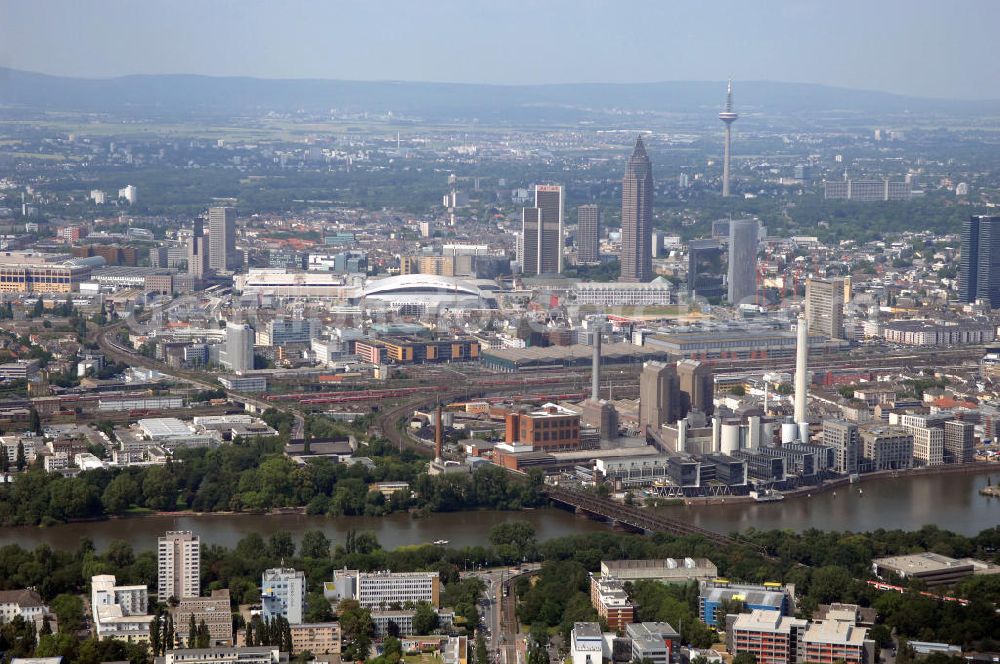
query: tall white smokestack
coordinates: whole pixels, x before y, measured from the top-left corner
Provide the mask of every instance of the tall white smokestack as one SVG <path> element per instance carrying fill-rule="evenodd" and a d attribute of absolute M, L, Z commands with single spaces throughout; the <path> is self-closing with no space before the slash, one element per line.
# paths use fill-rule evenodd
<path fill-rule="evenodd" d="M 795 398 L 794 403 L 794 422 L 799 423 L 807 421 L 807 383 L 808 321 L 803 317 L 799 317 L 797 328 L 796 364 L 794 383 Z"/>
<path fill-rule="evenodd" d="M 591 400 L 595 403 L 599 401 L 600 358 L 601 356 L 601 346 L 602 340 L 600 331 L 595 331 L 593 339 L 592 379 Z"/>

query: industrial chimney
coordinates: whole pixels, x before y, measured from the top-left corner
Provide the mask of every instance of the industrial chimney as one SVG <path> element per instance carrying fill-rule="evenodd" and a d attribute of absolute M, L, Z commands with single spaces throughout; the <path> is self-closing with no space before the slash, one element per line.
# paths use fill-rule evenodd
<path fill-rule="evenodd" d="M 442 407 L 439 402 L 436 411 L 435 438 L 435 460 L 438 464 L 442 463 L 443 453 L 442 454 L 443 442 L 443 426 Z"/>
<path fill-rule="evenodd" d="M 796 364 L 794 382 L 794 420 L 796 424 L 808 422 L 807 409 L 807 386 L 808 322 L 804 317 L 799 317 L 797 329 Z"/>
<path fill-rule="evenodd" d="M 599 396 L 600 364 L 602 337 L 600 331 L 595 331 L 593 339 L 592 379 L 591 400 L 596 403 L 599 402 Z"/>

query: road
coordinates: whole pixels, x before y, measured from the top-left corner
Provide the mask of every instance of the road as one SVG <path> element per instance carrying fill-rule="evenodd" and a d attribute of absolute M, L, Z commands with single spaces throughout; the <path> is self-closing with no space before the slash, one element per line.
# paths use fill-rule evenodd
<path fill-rule="evenodd" d="M 462 577 L 474 576 L 483 580 L 486 584 L 486 591 L 480 603 L 480 609 L 483 627 L 487 634 L 487 646 L 498 664 L 519 664 L 518 645 L 523 640 L 516 614 L 516 600 L 513 585 L 520 576 L 537 572 L 542 566 L 537 563 L 530 563 L 515 567 L 505 567 L 462 573 Z"/>

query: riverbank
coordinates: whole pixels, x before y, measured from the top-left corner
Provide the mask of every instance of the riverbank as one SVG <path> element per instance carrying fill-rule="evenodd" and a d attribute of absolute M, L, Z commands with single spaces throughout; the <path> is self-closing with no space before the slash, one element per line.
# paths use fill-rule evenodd
<path fill-rule="evenodd" d="M 782 492 L 784 499 L 791 499 L 807 497 L 833 491 L 841 487 L 904 477 L 915 477 L 960 474 L 979 474 L 991 472 L 1000 472 L 1000 463 L 992 462 L 973 462 L 965 464 L 953 464 L 916 468 L 903 471 L 887 470 L 858 475 L 853 483 L 849 477 L 840 477 L 833 480 L 828 480 L 818 485 L 807 486 Z M 749 496 L 708 496 L 684 498 L 684 504 L 688 506 L 734 504 L 761 504 Z"/>

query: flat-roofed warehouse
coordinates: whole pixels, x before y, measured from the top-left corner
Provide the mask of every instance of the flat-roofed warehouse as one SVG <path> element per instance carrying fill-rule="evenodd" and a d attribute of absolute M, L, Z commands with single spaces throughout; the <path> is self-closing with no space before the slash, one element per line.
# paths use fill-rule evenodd
<path fill-rule="evenodd" d="M 645 579 L 658 581 L 662 583 L 685 583 L 696 580 L 706 580 L 715 578 L 719 575 L 716 565 L 706 558 L 689 558 L 644 559 L 606 560 L 601 562 L 601 575 L 613 577 L 626 581 L 633 581 Z"/>
<path fill-rule="evenodd" d="M 645 346 L 682 358 L 708 359 L 713 358 L 741 358 L 752 359 L 772 357 L 790 357 L 794 355 L 796 344 L 796 333 L 780 330 L 707 330 L 691 332 L 659 333 L 646 336 Z M 809 353 L 838 351 L 847 347 L 847 343 L 839 340 L 832 340 L 820 335 L 809 335 Z"/>
<path fill-rule="evenodd" d="M 556 346 L 482 350 L 481 361 L 492 369 L 509 372 L 557 367 L 589 366 L 592 361 L 593 347 L 583 344 L 565 346 Z M 669 360 L 668 353 L 661 349 L 645 347 L 627 343 L 614 343 L 602 346 L 601 357 L 601 365 L 620 364 L 640 365 L 647 360 Z"/>
<path fill-rule="evenodd" d="M 872 565 L 873 572 L 882 578 L 889 574 L 893 574 L 902 578 L 919 578 L 929 586 L 944 585 L 954 583 L 962 578 L 976 574 L 994 574 L 1000 572 L 1000 566 L 971 558 L 957 559 L 931 552 L 924 552 L 913 554 L 887 557 L 873 560 Z"/>

